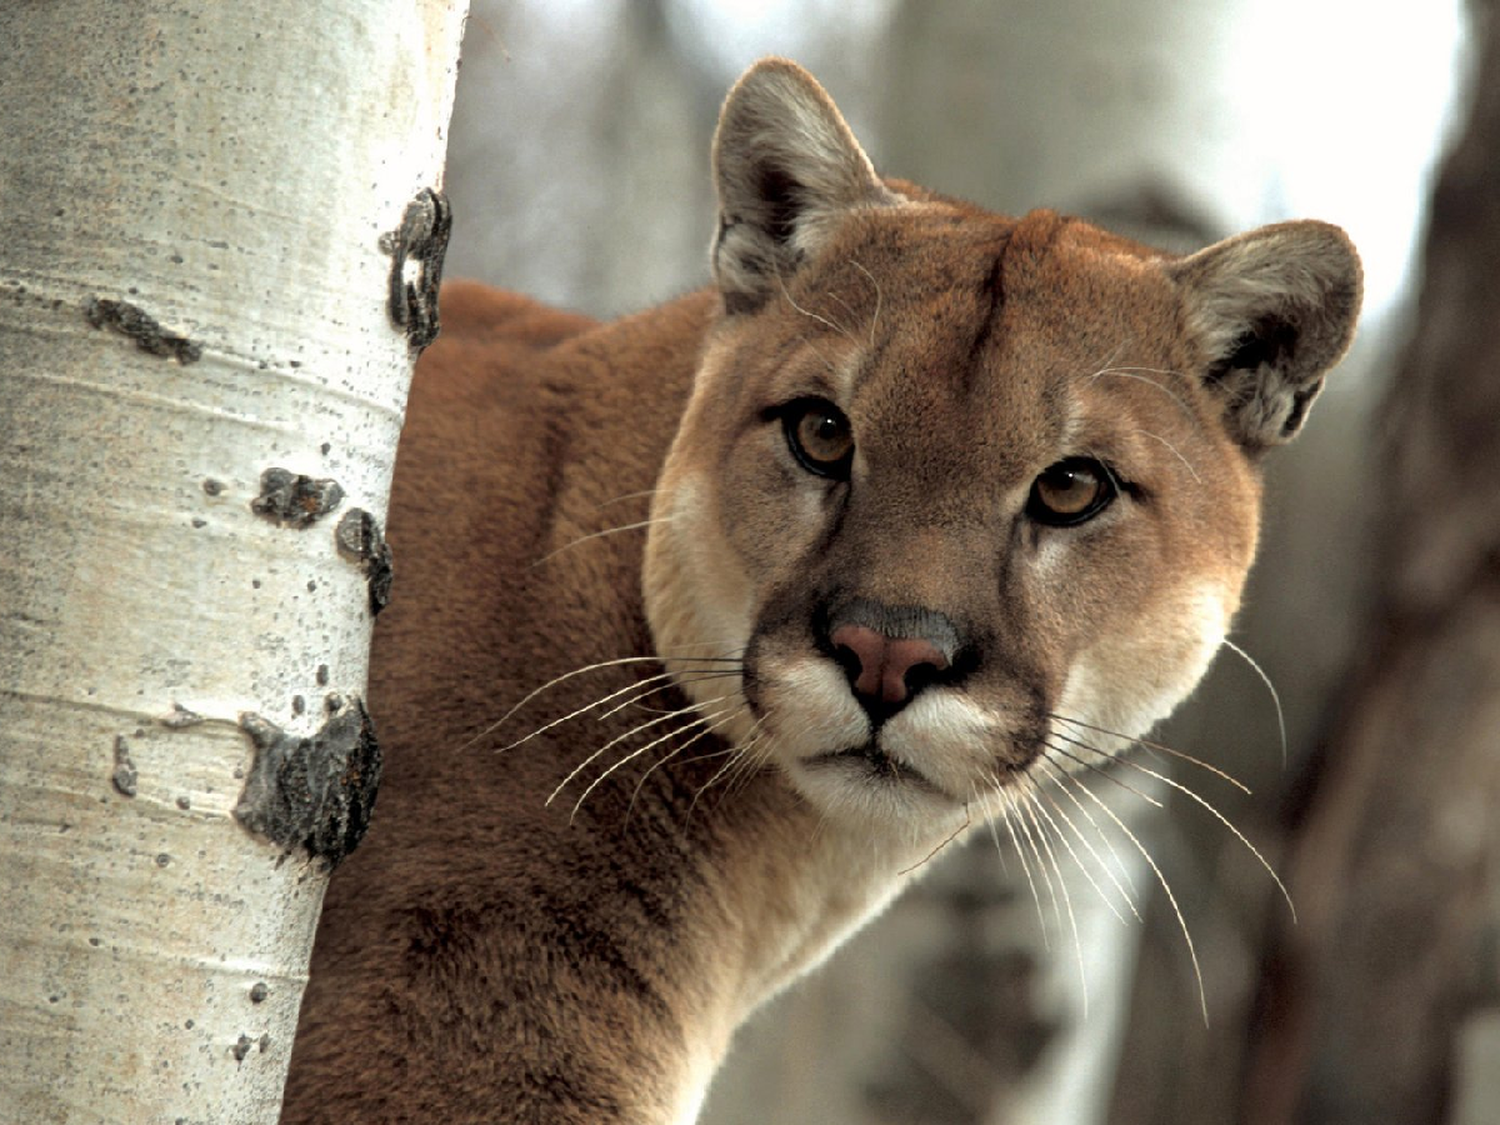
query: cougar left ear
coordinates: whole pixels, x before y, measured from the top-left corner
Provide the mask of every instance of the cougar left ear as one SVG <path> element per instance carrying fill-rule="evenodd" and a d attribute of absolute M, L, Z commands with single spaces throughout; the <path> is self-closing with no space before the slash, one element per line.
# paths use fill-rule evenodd
<path fill-rule="evenodd" d="M 722 109 L 713 147 L 713 168 L 719 203 L 719 228 L 712 254 L 714 273 L 729 313 L 757 309 L 802 262 L 817 251 L 840 216 L 855 208 L 895 204 L 902 198 L 885 187 L 831 99 L 808 73 L 789 60 L 770 58 L 756 63 L 736 82 Z"/>
<path fill-rule="evenodd" d="M 1343 355 L 1352 339 L 1362 295 L 1362 271 L 1356 250 L 1342 230 L 1325 222 L 1305 221 L 1272 225 L 1223 241 L 1177 262 L 1170 268 L 1183 294 L 1188 327 L 1209 358 L 1204 378 L 1225 395 L 1226 425 L 1241 444 L 1254 451 L 1288 441 L 1298 432 L 1327 372 Z"/>

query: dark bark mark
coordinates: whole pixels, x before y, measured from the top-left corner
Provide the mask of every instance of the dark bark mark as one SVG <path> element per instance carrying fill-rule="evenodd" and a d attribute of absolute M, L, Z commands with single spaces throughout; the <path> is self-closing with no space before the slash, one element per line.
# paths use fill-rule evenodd
<path fill-rule="evenodd" d="M 250 503 L 253 511 L 279 525 L 306 528 L 338 507 L 345 495 L 342 487 L 333 479 L 315 479 L 280 468 L 274 467 L 263 471 L 261 478 L 261 494 Z"/>
<path fill-rule="evenodd" d="M 250 831 L 290 849 L 298 846 L 332 869 L 356 848 L 367 829 L 381 774 L 382 759 L 371 718 L 360 698 L 329 696 L 330 717 L 318 733 L 309 738 L 294 736 L 258 714 L 242 713 L 239 723 L 255 743 L 255 760 L 233 815 Z"/>
<path fill-rule="evenodd" d="M 438 295 L 444 258 L 451 229 L 451 208 L 443 193 L 424 188 L 406 208 L 399 229 L 381 236 L 381 249 L 393 257 L 389 279 L 388 312 L 394 325 L 406 333 L 409 345 L 416 352 L 422 351 L 437 337 L 439 329 Z"/>
<path fill-rule="evenodd" d="M 172 729 L 180 729 L 200 724 L 205 721 L 202 716 L 174 701 L 172 713 L 157 720 L 163 725 Z"/>
<path fill-rule="evenodd" d="M 156 320 L 137 306 L 126 302 L 102 298 L 92 298 L 83 306 L 86 317 L 95 328 L 107 328 L 133 339 L 141 350 L 160 357 L 177 359 L 180 364 L 186 365 L 201 359 L 202 349 L 200 345 L 179 334 L 169 332 Z"/>
<path fill-rule="evenodd" d="M 138 776 L 135 765 L 130 756 L 129 746 L 124 736 L 117 736 L 114 745 L 114 768 L 111 778 L 113 786 L 123 797 L 132 798 L 137 795 L 137 784 Z"/>
<path fill-rule="evenodd" d="M 361 566 L 367 578 L 371 613 L 375 616 L 388 604 L 393 577 L 393 555 L 374 516 L 362 509 L 354 508 L 342 517 L 336 529 L 336 543 L 340 554 Z"/>

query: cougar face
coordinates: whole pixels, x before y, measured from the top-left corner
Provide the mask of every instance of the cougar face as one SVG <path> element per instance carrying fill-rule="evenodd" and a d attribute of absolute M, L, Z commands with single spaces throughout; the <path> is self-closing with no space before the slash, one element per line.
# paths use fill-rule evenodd
<path fill-rule="evenodd" d="M 714 260 L 726 311 L 706 345 L 689 406 L 658 485 L 645 571 L 646 603 L 659 653 L 670 662 L 710 652 L 743 657 L 733 692 L 683 672 L 682 686 L 742 749 L 778 766 L 806 798 L 832 816 L 874 817 L 922 831 L 965 815 L 998 813 L 1010 786 L 1104 764 L 1099 755 L 1140 737 L 1193 689 L 1226 634 L 1255 548 L 1259 501 L 1258 452 L 1294 433 L 1324 369 L 1346 345 L 1358 292 L 1358 265 L 1336 229 L 1314 223 L 1268 228 L 1178 260 L 1046 211 L 1015 221 L 877 178 L 822 92 L 762 71 L 758 86 L 730 94 L 716 147 L 722 222 Z"/>

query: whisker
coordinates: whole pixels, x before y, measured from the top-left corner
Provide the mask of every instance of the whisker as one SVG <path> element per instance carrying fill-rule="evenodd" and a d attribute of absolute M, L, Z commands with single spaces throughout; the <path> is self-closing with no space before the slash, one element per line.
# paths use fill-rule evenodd
<path fill-rule="evenodd" d="M 1044 948 L 1050 952 L 1050 940 L 1036 882 L 1032 874 L 1030 864 L 1015 828 L 1012 815 L 1012 802 L 999 777 L 994 777 L 995 791 L 1000 801 L 1004 821 L 1015 851 L 1018 856 L 1032 893 L 1040 925 Z"/>
<path fill-rule="evenodd" d="M 527 704 L 541 694 L 567 680 L 586 673 L 629 664 L 646 663 L 662 664 L 666 661 L 743 664 L 743 657 L 716 656 L 666 657 L 658 655 L 648 655 L 619 658 L 585 665 L 562 674 L 532 690 L 499 718 L 484 728 L 460 746 L 460 750 L 466 749 L 504 724 Z M 646 681 L 638 681 L 620 691 L 628 691 Z M 613 693 L 604 700 L 597 700 L 592 706 L 615 697 L 618 693 Z M 669 671 L 661 675 L 669 677 L 677 673 Z M 717 643 L 705 642 L 708 646 L 717 647 Z M 579 714 L 589 709 L 585 707 L 575 714 Z"/>
<path fill-rule="evenodd" d="M 985 823 L 994 844 L 1004 873 L 1009 879 L 1009 870 L 996 825 L 996 817 L 984 795 L 972 781 L 970 787 L 971 796 L 981 807 Z"/>
<path fill-rule="evenodd" d="M 671 677 L 675 677 L 676 684 L 708 682 L 712 680 L 737 677 L 742 674 L 741 669 L 721 669 L 676 673 L 666 673 Z M 637 695 L 615 705 L 597 716 L 597 721 L 603 721 L 611 716 L 660 692 L 666 685 L 658 683 L 645 689 Z M 668 713 L 668 709 L 648 707 L 642 704 L 643 709 L 660 713 Z M 601 700 L 594 703 L 596 707 L 608 700 Z M 670 713 L 676 713 L 677 709 L 673 709 Z"/>
<path fill-rule="evenodd" d="M 1150 867 L 1163 890 L 1173 911 L 1188 948 L 1200 999 L 1200 1006 L 1205 1025 L 1209 1023 L 1206 999 L 1206 994 L 1201 967 L 1193 940 L 1182 911 L 1174 893 L 1157 863 L 1137 837 L 1113 811 L 1090 789 L 1077 778 L 1062 774 L 1094 802 L 1116 825 L 1125 835 Z"/>
<path fill-rule="evenodd" d="M 1089 378 L 1092 382 L 1106 375 L 1134 380 L 1152 386 L 1173 400 L 1181 410 L 1195 426 L 1201 425 L 1199 418 L 1194 414 L 1181 397 L 1164 384 L 1146 376 L 1154 374 L 1168 376 L 1180 376 L 1180 373 L 1172 370 L 1129 366 L 1116 367 L 1108 366 L 1094 373 Z"/>
<path fill-rule="evenodd" d="M 871 318 L 869 334 L 871 351 L 876 348 L 876 332 L 883 301 L 883 293 L 879 283 L 871 272 L 857 260 L 850 259 L 850 264 L 861 271 L 869 280 L 875 291 L 876 302 L 874 311 Z"/>
<path fill-rule="evenodd" d="M 749 752 L 765 740 L 766 732 L 763 728 L 767 716 L 761 714 L 751 726 L 742 742 L 731 748 L 733 755 L 723 768 L 715 773 L 695 795 L 693 806 L 706 790 L 716 783 L 727 772 L 728 776 L 725 785 L 726 795 L 742 776 L 748 778 L 753 772 L 755 765 L 764 760 L 763 755 L 753 755 Z"/>
<path fill-rule="evenodd" d="M 540 557 L 530 564 L 532 568 L 538 567 L 566 551 L 583 543 L 603 537 L 646 528 L 657 524 L 674 522 L 674 516 L 652 518 L 598 531 L 584 535 L 569 542 Z"/>
<path fill-rule="evenodd" d="M 500 752 L 506 752 L 520 746 L 546 732 L 583 715 L 594 709 L 632 692 L 641 692 L 636 698 L 645 698 L 654 693 L 674 677 L 675 673 L 663 672 L 629 684 L 547 723 L 516 740 L 500 748 Z M 493 726 L 500 726 L 514 712 L 514 708 Z M 546 689 L 542 688 L 533 693 L 527 699 Z M 518 708 L 527 701 L 523 700 Z"/>
<path fill-rule="evenodd" d="M 1099 775 L 1113 784 L 1129 792 L 1157 808 L 1164 808 L 1163 803 L 1124 781 L 1066 749 L 1049 742 L 1045 742 L 1046 749 L 1065 758 L 1082 768 Z M 1112 762 L 1122 760 L 1091 747 L 1084 747 Z"/>
<path fill-rule="evenodd" d="M 846 329 L 827 317 L 800 306 L 790 294 L 778 270 L 777 279 L 783 297 L 792 308 L 800 314 L 824 325 L 830 329 L 846 337 L 852 343 L 858 345 L 859 341 Z"/>
<path fill-rule="evenodd" d="M 746 749 L 742 746 L 736 748 L 736 753 L 732 756 L 698 789 L 689 805 L 687 816 L 691 816 L 702 796 L 720 780 L 723 776 L 746 756 Z"/>
<path fill-rule="evenodd" d="M 725 792 L 726 796 L 748 785 L 758 770 L 768 762 L 770 747 L 766 743 L 765 732 L 755 733 L 756 728 L 752 726 L 752 737 L 747 738 L 740 746 L 742 753 L 725 782 Z"/>
<path fill-rule="evenodd" d="M 1120 759 L 1122 765 L 1134 769 L 1163 783 L 1184 794 L 1204 808 L 1229 830 L 1251 853 L 1274 881 L 1288 905 L 1294 922 L 1297 916 L 1295 907 L 1288 890 L 1281 879 L 1263 855 L 1238 828 L 1211 803 L 1190 788 L 1157 771 L 1152 770 L 1136 762 Z"/>
<path fill-rule="evenodd" d="M 1138 428 L 1137 433 L 1155 440 L 1163 445 L 1178 458 L 1197 484 L 1201 486 L 1203 483 L 1202 479 L 1184 455 L 1168 440 L 1152 432 Z"/>
<path fill-rule="evenodd" d="M 627 820 L 642 788 L 653 772 L 666 765 L 700 739 L 711 733 L 713 728 L 705 727 L 669 753 L 656 761 L 642 774 L 632 795 L 632 799 L 627 814 Z M 684 759 L 678 764 L 686 765 L 719 757 L 738 754 L 742 748 L 737 746 L 728 746 L 724 748 Z M 678 731 L 689 729 L 685 727 Z"/>
<path fill-rule="evenodd" d="M 1037 817 L 1037 812 L 1044 812 L 1036 799 L 1033 781 L 1031 789 L 1021 791 L 1027 797 L 1028 813 L 1034 824 L 1051 861 L 1061 889 L 1070 927 L 1074 940 L 1083 1004 L 1083 1016 L 1087 1017 L 1089 1004 L 1088 989 L 1081 940 L 1067 882 L 1063 875 L 1057 856 L 1043 824 Z"/>
<path fill-rule="evenodd" d="M 1038 811 L 1046 818 L 1055 833 L 1072 858 L 1077 868 L 1093 888 L 1100 899 L 1122 924 L 1127 921 L 1097 882 L 1074 848 L 1067 835 L 1049 813 L 1039 807 Z M 1089 850 L 1096 863 L 1108 873 L 1108 868 L 1063 809 L 1032 779 L 1028 779 L 1031 785 L 1033 798 L 1044 800 L 1072 831 L 1074 836 Z"/>
<path fill-rule="evenodd" d="M 697 711 L 699 707 L 690 705 L 646 721 L 626 730 L 607 741 L 581 762 L 563 779 L 548 797 L 545 803 L 550 804 L 566 786 L 574 780 L 586 768 L 613 747 L 645 731 L 679 716 Z M 731 696 L 727 695 L 708 701 L 705 705 L 721 702 Z M 685 728 L 675 728 L 671 733 L 678 733 Z"/>
<path fill-rule="evenodd" d="M 1284 770 L 1287 764 L 1288 748 L 1285 720 L 1279 693 L 1270 678 L 1258 663 L 1243 649 L 1234 642 L 1225 637 L 1221 643 L 1239 656 L 1255 671 L 1270 693 L 1276 712 L 1280 741 L 1282 766 Z"/>
<path fill-rule="evenodd" d="M 654 496 L 660 489 L 654 488 L 624 494 L 597 504 L 595 510 L 598 511 L 618 503 L 630 500 Z"/>
<path fill-rule="evenodd" d="M 1253 791 L 1241 781 L 1223 770 L 1201 759 L 1169 746 L 1143 738 L 1127 739 L 1145 748 L 1166 754 L 1201 768 L 1215 775 L 1248 795 L 1253 795 Z M 1126 739 L 1127 737 L 1116 732 L 1056 713 L 1049 713 L 1049 717 L 1065 722 L 1077 727 L 1118 738 Z"/>
<path fill-rule="evenodd" d="M 1109 851 L 1116 864 L 1113 868 L 1102 859 L 1075 824 L 1074 829 L 1080 841 L 1087 847 L 1139 923 L 1144 921 L 1136 906 L 1135 899 L 1139 892 L 1130 873 L 1119 856 L 1113 842 L 1087 808 L 1079 802 L 1063 782 L 1065 775 L 1046 759 L 1042 759 L 1041 763 L 1046 769 L 1054 787 L 1066 797 L 1086 819 Z M 1125 877 L 1123 885 L 1119 876 Z"/>
<path fill-rule="evenodd" d="M 971 820 L 969 805 L 965 801 L 964 808 L 964 822 L 938 844 L 922 859 L 909 867 L 898 871 L 898 876 L 904 876 L 924 866 L 956 839 L 962 832 L 970 826 Z"/>
<path fill-rule="evenodd" d="M 701 716 L 650 741 L 613 763 L 588 785 L 577 800 L 570 814 L 570 820 L 575 817 L 585 801 L 598 786 L 619 769 L 659 745 L 695 726 L 709 724 L 716 718 L 733 712 L 737 707 L 729 707 Z M 548 804 L 584 766 L 579 766 L 548 798 Z M 659 719 L 636 728 L 631 734 L 637 733 L 646 727 L 665 720 Z M 595 759 L 614 742 L 603 747 L 589 758 L 590 762 Z M 712 729 L 711 725 L 705 729 Z"/>

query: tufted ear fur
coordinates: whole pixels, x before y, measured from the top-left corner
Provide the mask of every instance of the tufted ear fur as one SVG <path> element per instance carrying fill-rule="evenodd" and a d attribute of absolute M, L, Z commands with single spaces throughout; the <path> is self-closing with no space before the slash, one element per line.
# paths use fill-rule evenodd
<path fill-rule="evenodd" d="M 770 58 L 754 64 L 731 90 L 722 109 L 713 148 L 713 168 L 719 203 L 719 228 L 712 254 L 714 273 L 729 314 L 753 311 L 777 290 L 778 284 L 819 248 L 839 216 L 852 209 L 895 204 L 902 198 L 884 186 L 831 99 L 811 76 L 789 60 Z"/>
<path fill-rule="evenodd" d="M 1227 425 L 1235 438 L 1252 451 L 1289 441 L 1299 430 L 1329 368 L 1341 358 L 1352 338 L 1362 296 L 1362 271 L 1356 251 L 1342 230 L 1325 222 L 1305 221 L 1272 225 L 1225 240 L 1179 261 L 1171 268 L 1183 294 L 1188 328 L 1209 358 L 1206 379 L 1224 393 Z"/>

